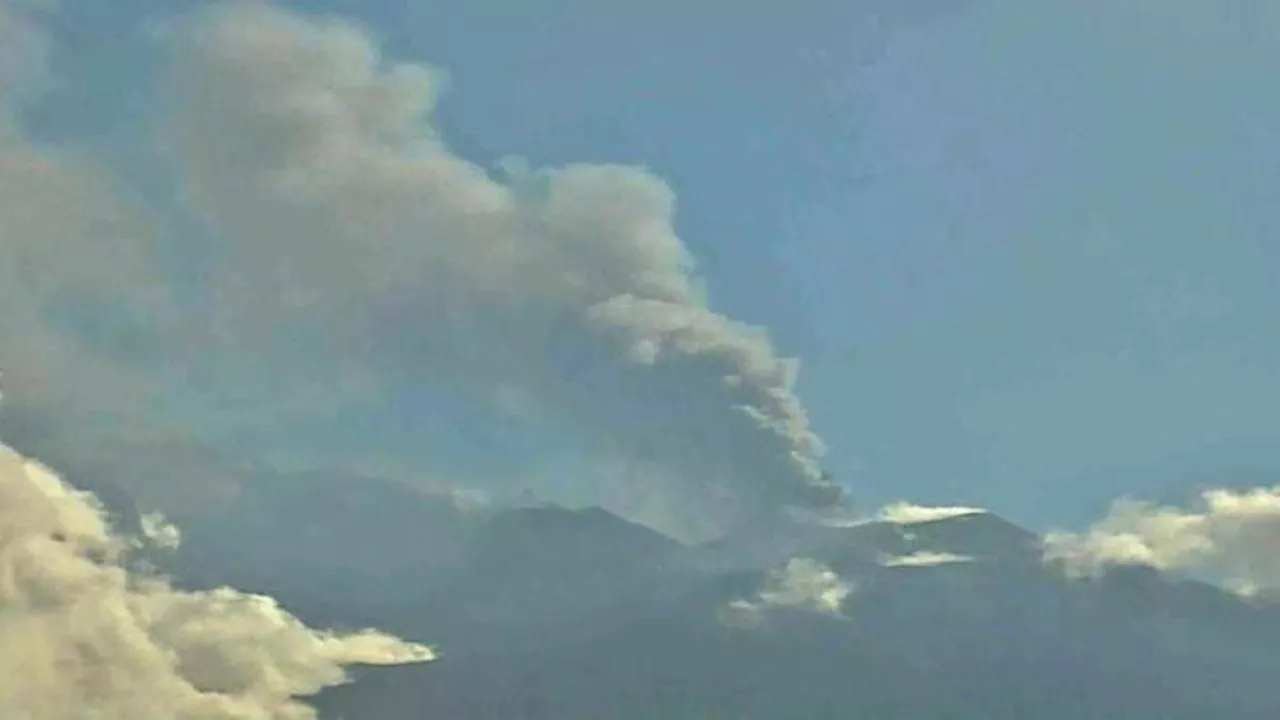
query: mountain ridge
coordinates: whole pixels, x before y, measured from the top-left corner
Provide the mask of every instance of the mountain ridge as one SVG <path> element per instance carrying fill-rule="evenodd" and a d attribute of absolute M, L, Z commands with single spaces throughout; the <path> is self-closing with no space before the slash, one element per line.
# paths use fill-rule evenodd
<path fill-rule="evenodd" d="M 876 518 L 840 526 L 796 522 L 756 541 L 776 551 L 725 555 L 733 540 L 687 545 L 598 508 L 571 509 L 550 505 L 466 510 L 443 496 L 417 495 L 374 482 L 297 482 L 291 485 L 249 484 L 245 500 L 220 511 L 231 515 L 189 533 L 185 561 L 204 568 L 174 567 L 175 574 L 266 589 L 301 616 L 331 623 L 374 624 L 410 638 L 438 642 L 443 658 L 431 667 L 378 670 L 316 699 L 323 716 L 516 718 L 608 717 L 612 718 L 799 717 L 1097 718 L 1271 718 L 1280 712 L 1267 670 L 1280 666 L 1280 612 L 1209 585 L 1137 568 L 1118 568 L 1091 580 L 1075 580 L 1043 560 L 1038 535 L 987 511 L 905 524 Z M 786 562 L 803 557 L 849 588 L 832 613 L 807 604 L 805 578 L 787 578 Z M 367 549 L 315 556 L 319 545 L 289 540 L 290 529 L 321 520 L 329 523 L 336 549 L 347 543 Z M 245 567 L 235 543 L 279 546 L 257 576 Z M 273 522 L 256 524 L 236 515 L 254 505 Z M 726 607 L 750 612 L 751 624 L 726 622 Z M 236 525 L 259 528 L 255 533 L 228 534 Z M 902 557 L 924 558 L 917 564 L 894 564 Z M 216 536 L 224 545 L 199 549 Z M 332 595 L 345 580 L 350 591 Z"/>

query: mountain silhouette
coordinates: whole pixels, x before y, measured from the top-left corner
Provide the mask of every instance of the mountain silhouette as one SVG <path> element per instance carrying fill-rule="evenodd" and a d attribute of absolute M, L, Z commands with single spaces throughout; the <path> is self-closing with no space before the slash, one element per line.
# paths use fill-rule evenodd
<path fill-rule="evenodd" d="M 906 524 L 874 519 L 841 525 L 797 520 L 753 529 L 704 545 L 687 545 L 597 508 L 467 506 L 452 496 L 386 480 L 310 472 L 244 481 L 234 499 L 187 519 L 183 548 L 168 562 L 178 582 L 196 586 L 228 584 L 272 594 L 307 621 L 341 627 L 373 626 L 437 645 L 443 658 L 430 666 L 362 670 L 354 683 L 324 693 L 314 702 L 325 718 L 610 718 L 621 720 L 732 718 L 1035 718 L 1268 719 L 1280 717 L 1274 674 L 1280 666 L 1280 610 L 1199 582 L 1170 578 L 1147 568 L 1117 568 L 1094 580 L 1074 580 L 1042 560 L 1038 536 L 994 514 L 978 512 Z M 769 589 L 791 558 L 808 558 L 849 588 L 829 612 L 777 600 Z M 730 622 L 730 608 L 751 612 L 752 623 Z"/>

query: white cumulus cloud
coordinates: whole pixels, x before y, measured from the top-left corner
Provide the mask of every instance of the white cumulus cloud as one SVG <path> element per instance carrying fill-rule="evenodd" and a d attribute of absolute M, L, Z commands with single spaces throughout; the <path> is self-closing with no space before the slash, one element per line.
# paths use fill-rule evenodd
<path fill-rule="evenodd" d="M 298 699 L 345 681 L 344 666 L 355 664 L 403 664 L 432 660 L 431 649 L 374 631 L 341 634 L 312 630 L 271 599 L 226 588 L 195 592 L 177 590 L 163 579 L 129 566 L 126 555 L 131 543 L 113 533 L 95 497 L 72 489 L 47 468 L 0 445 L 0 649 L 0 716 L 28 720 L 98 719 L 109 720 L 305 720 L 316 714 Z M 153 518 L 147 522 L 162 543 L 176 542 L 176 534 Z"/>
<path fill-rule="evenodd" d="M 844 600 L 854 591 L 854 586 L 825 564 L 809 558 L 793 558 L 782 568 L 770 572 L 765 585 L 753 599 L 738 599 L 722 609 L 722 620 L 733 625 L 757 625 L 763 618 L 763 613 L 773 609 L 803 610 L 842 618 Z"/>
<path fill-rule="evenodd" d="M 1202 492 L 1198 508 L 1185 509 L 1129 500 L 1116 501 L 1108 515 L 1083 533 L 1053 532 L 1045 537 L 1045 559 L 1059 564 L 1073 576 L 1096 576 L 1113 565 L 1145 565 L 1164 571 L 1183 573 L 1210 580 L 1240 592 L 1274 592 L 1280 588 L 1280 499 L 1280 486 L 1241 490 L 1215 489 Z"/>

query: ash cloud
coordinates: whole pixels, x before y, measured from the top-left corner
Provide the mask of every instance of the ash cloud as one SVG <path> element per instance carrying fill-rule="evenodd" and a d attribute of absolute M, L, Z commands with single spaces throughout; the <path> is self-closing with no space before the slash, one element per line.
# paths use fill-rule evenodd
<path fill-rule="evenodd" d="M 0 383 L 6 395 L 7 420 L 18 414 L 41 419 L 57 415 L 65 428 L 96 423 L 116 427 L 121 434 L 141 416 L 137 408 L 160 405 L 161 386 L 149 372 L 155 367 L 123 367 L 111 358 L 112 352 L 148 335 L 173 329 L 175 318 L 168 287 L 150 252 L 157 229 L 145 208 L 82 146 L 35 142 L 27 133 L 25 111 L 57 85 L 51 67 L 55 47 L 44 28 L 57 4 L 43 0 L 0 0 L 0 224 L 4 229 L 0 244 Z M 114 330 L 114 339 L 87 330 L 89 317 Z"/>
<path fill-rule="evenodd" d="M 842 502 L 841 490 L 822 475 L 823 448 L 793 387 L 799 363 L 779 355 L 764 330 L 726 317 L 707 306 L 693 258 L 674 230 L 675 197 L 668 186 L 645 168 L 584 163 L 536 170 L 515 162 L 494 173 L 454 154 L 431 120 L 443 82 L 436 68 L 386 59 L 375 39 L 346 20 L 298 14 L 266 2 L 214 2 L 167 25 L 160 34 L 167 65 L 153 116 L 137 120 L 155 126 L 175 198 L 135 192 L 126 175 L 85 146 L 35 143 L 22 132 L 21 110 L 48 80 L 50 45 L 31 3 L 0 0 L 0 76 L 31 90 L 0 96 L 10 131 L 0 138 L 0 213 L 7 229 L 0 250 L 0 368 L 9 405 L 7 427 L 39 423 L 44 447 L 101 440 L 231 442 L 250 436 L 264 440 L 337 418 L 374 417 L 416 388 L 432 388 L 563 438 L 580 449 L 582 476 L 607 467 L 597 480 L 568 485 L 551 481 L 534 489 L 552 499 L 596 504 L 687 538 L 716 534 L 735 522 L 786 507 L 825 508 Z M 374 443 L 358 461 L 403 466 L 414 454 Z M 326 442 L 302 440 L 300 453 L 319 466 L 346 459 L 326 456 Z"/>
<path fill-rule="evenodd" d="M 587 455 L 647 484 L 641 492 L 673 498 L 662 517 L 646 517 L 626 499 L 638 490 L 599 482 L 582 498 L 684 535 L 718 512 L 717 524 L 787 506 L 823 507 L 840 502 L 841 492 L 819 469 L 823 449 L 794 390 L 797 362 L 780 356 L 764 330 L 728 318 L 707 307 L 692 257 L 673 229 L 675 198 L 663 181 L 643 168 L 585 164 L 535 170 L 513 165 L 494 174 L 454 154 L 432 124 L 442 74 L 424 65 L 391 62 L 363 30 L 342 20 L 301 16 L 264 3 L 224 2 L 207 8 L 173 30 L 164 141 L 181 181 L 186 207 L 211 238 L 204 256 L 210 302 L 204 316 L 186 325 L 181 343 L 220 395 L 212 424 L 250 429 L 322 413 L 374 406 L 406 385 L 433 384 L 486 404 L 518 395 L 524 417 L 585 440 Z M 262 366 L 290 370 L 263 375 Z"/>

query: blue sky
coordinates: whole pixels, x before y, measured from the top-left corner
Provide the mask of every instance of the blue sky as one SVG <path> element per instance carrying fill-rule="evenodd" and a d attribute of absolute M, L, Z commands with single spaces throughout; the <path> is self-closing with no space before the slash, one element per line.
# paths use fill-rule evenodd
<path fill-rule="evenodd" d="M 583 161 L 643 164 L 668 183 L 677 196 L 676 229 L 697 260 L 715 310 L 768 328 L 781 355 L 800 357 L 799 393 L 828 449 L 827 466 L 867 506 L 899 498 L 983 505 L 1034 525 L 1079 525 L 1120 494 L 1178 500 L 1198 485 L 1270 482 L 1280 475 L 1280 343 L 1273 327 L 1280 300 L 1277 192 L 1280 188 L 1280 95 L 1270 75 L 1280 57 L 1280 13 L 1250 0 L 1033 0 L 925 0 L 906 10 L 887 0 L 807 3 L 745 11 L 740 4 L 555 0 L 535 3 L 290 2 L 292 9 L 339 13 L 367 25 L 394 58 L 439 66 L 450 78 L 434 117 L 453 149 L 485 166 L 515 154 L 538 166 Z M 85 139 L 129 159 L 135 177 L 147 176 L 147 158 L 133 152 L 159 54 L 145 39 L 174 3 L 131 1 L 73 5 L 57 20 L 59 89 L 32 112 L 33 134 Z M 498 420 L 419 388 L 379 414 L 281 430 L 281 442 L 335 446 L 336 438 L 378 437 L 379 447 L 416 445 L 423 428 L 436 429 L 432 457 L 488 469 L 502 443 L 566 442 L 513 434 Z"/>

